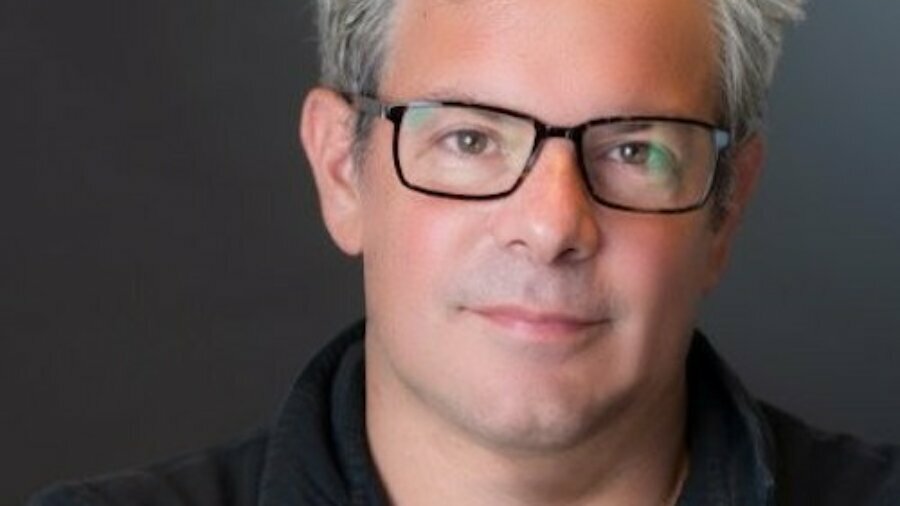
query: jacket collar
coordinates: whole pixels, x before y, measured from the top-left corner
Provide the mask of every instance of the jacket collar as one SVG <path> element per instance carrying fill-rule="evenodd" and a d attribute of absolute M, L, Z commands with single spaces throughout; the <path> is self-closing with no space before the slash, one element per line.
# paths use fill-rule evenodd
<path fill-rule="evenodd" d="M 364 323 L 360 322 L 345 331 L 316 355 L 296 381 L 284 403 L 273 428 L 262 473 L 259 506 L 378 506 L 387 504 L 368 449 L 365 426 L 363 347 Z"/>
<path fill-rule="evenodd" d="M 679 506 L 724 505 L 771 506 L 775 504 L 775 486 L 774 475 L 775 463 L 773 438 L 759 406 L 702 334 L 695 332 L 687 363 L 688 393 L 688 441 L 691 454 L 690 472 L 678 504 Z"/>

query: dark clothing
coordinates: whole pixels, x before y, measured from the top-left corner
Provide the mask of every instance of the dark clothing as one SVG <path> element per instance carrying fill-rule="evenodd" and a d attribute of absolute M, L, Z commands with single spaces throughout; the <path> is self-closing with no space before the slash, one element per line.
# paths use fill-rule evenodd
<path fill-rule="evenodd" d="M 241 441 L 136 470 L 84 482 L 59 485 L 34 496 L 30 506 L 99 505 L 183 506 L 191 505 L 268 506 L 355 506 L 388 504 L 368 450 L 365 427 L 363 349 L 364 326 L 360 323 L 342 334 L 315 357 L 295 383 L 274 425 Z M 690 471 L 679 501 L 679 506 L 834 505 L 900 505 L 900 448 L 868 446 L 852 438 L 825 434 L 810 428 L 790 416 L 753 400 L 699 332 L 694 339 L 688 361 L 688 429 L 691 454 Z"/>

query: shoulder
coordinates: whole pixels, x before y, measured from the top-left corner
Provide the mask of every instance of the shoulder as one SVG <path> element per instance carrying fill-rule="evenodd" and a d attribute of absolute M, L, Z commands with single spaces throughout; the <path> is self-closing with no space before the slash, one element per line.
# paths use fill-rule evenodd
<path fill-rule="evenodd" d="M 871 445 L 851 436 L 821 431 L 774 407 L 763 404 L 762 411 L 770 427 L 776 455 L 776 476 L 779 504 L 799 504 L 836 505 L 840 504 L 877 505 L 900 504 L 900 447 L 888 445 Z"/>
<path fill-rule="evenodd" d="M 89 480 L 57 484 L 38 493 L 28 502 L 28 506 L 98 506 L 131 505 L 151 506 L 160 505 L 173 506 L 207 504 L 234 506 L 255 505 L 257 501 L 258 483 L 265 457 L 268 435 L 266 431 L 259 431 L 231 443 L 188 454 L 142 468 L 108 475 Z"/>

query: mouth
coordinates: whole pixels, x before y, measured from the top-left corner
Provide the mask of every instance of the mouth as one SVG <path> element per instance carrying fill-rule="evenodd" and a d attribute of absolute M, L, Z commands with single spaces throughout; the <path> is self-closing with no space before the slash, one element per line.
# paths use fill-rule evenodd
<path fill-rule="evenodd" d="M 549 311 L 514 305 L 495 305 L 467 308 L 467 309 L 491 325 L 500 329 L 506 333 L 516 336 L 533 343 L 559 343 L 583 338 L 599 327 L 609 325 L 611 320 L 604 318 L 600 318 L 556 311 Z"/>

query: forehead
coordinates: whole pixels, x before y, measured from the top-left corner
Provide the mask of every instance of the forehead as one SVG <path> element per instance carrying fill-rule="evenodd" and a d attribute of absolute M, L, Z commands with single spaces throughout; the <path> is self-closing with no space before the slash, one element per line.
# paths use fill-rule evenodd
<path fill-rule="evenodd" d="M 708 0 L 402 0 L 397 3 L 382 80 L 382 93 L 389 98 L 470 98 L 527 111 L 554 123 L 580 121 L 586 116 L 619 113 L 687 114 L 712 119 L 716 98 L 716 40 Z"/>

